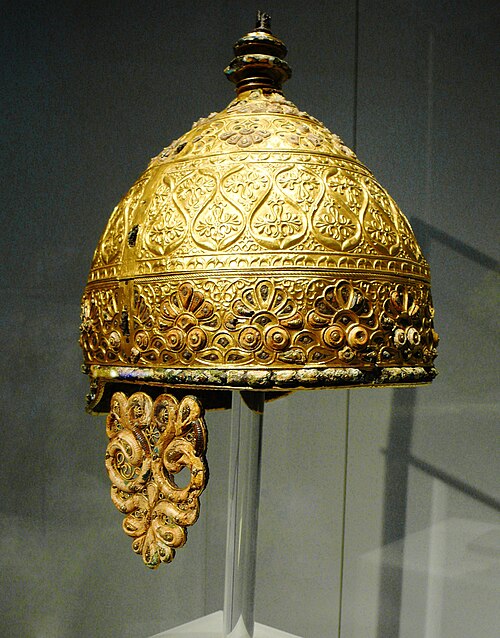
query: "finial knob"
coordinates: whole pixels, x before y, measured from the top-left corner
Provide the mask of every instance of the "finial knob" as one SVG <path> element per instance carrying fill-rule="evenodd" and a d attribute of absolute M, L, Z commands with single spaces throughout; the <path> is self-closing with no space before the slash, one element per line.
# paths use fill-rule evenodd
<path fill-rule="evenodd" d="M 281 93 L 281 87 L 284 82 L 291 77 L 291 70 L 284 58 L 287 53 L 286 47 L 282 41 L 271 33 L 270 26 L 271 17 L 266 13 L 258 11 L 255 30 L 250 32 L 238 40 L 234 46 L 235 57 L 224 71 L 229 80 L 236 84 L 236 90 L 238 95 L 245 91 L 256 89 L 266 89 Z"/>

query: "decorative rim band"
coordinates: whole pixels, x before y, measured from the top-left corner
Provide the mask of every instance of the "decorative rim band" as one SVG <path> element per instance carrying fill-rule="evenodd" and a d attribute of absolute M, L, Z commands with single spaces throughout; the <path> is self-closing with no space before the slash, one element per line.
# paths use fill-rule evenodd
<path fill-rule="evenodd" d="M 340 387 L 403 385 L 430 383 L 438 373 L 434 367 L 391 367 L 367 369 L 351 368 L 338 368 L 262 369 L 226 369 L 222 368 L 204 369 L 158 368 L 90 365 L 85 367 L 85 371 L 92 379 L 116 383 L 147 383 L 167 386 L 196 388 L 213 390 L 222 389 L 230 389 L 278 391 L 298 389 Z"/>

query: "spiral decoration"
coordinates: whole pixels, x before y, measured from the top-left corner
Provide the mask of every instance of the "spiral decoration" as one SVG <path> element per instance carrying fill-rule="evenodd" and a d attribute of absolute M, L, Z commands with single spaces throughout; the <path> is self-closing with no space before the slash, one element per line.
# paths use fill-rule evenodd
<path fill-rule="evenodd" d="M 199 514 L 199 497 L 206 485 L 208 478 L 208 470 L 205 457 L 207 442 L 207 434 L 202 404 L 194 396 L 185 396 L 180 402 L 172 395 L 162 394 L 153 401 L 146 392 L 137 392 L 128 397 L 122 392 L 116 392 L 112 397 L 106 424 L 106 430 L 109 440 L 106 452 L 105 464 L 112 484 L 111 497 L 114 504 L 126 516 L 123 522 L 124 532 L 134 539 L 132 545 L 133 551 L 141 555 L 146 566 L 153 569 L 172 560 L 176 549 L 184 545 L 187 537 L 186 527 L 195 524 Z M 174 476 L 185 467 L 189 468 L 191 474 L 189 483 L 184 487 L 178 487 Z"/>

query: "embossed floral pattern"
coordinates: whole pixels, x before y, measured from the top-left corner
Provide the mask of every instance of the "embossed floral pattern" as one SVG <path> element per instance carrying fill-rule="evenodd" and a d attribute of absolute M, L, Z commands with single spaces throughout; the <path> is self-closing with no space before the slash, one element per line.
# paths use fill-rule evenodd
<path fill-rule="evenodd" d="M 421 284 L 409 286 L 378 281 L 342 281 L 332 284 L 331 280 L 303 278 L 296 279 L 270 278 L 263 280 L 255 276 L 251 278 L 202 279 L 198 289 L 191 284 L 153 286 L 149 284 L 135 285 L 134 300 L 127 335 L 122 308 L 110 291 L 102 291 L 86 297 L 82 313 L 82 345 L 87 363 L 111 363 L 122 361 L 141 366 L 159 363 L 164 366 L 209 368 L 219 363 L 276 366 L 327 363 L 331 366 L 348 364 L 361 367 L 411 365 L 430 365 L 436 354 L 437 337 L 432 324 L 432 307 L 427 285 Z M 129 340 L 131 349 L 127 358 L 123 350 Z"/>
<path fill-rule="evenodd" d="M 248 202 L 253 203 L 257 200 L 259 195 L 268 188 L 270 184 L 270 180 L 268 176 L 254 169 L 243 167 L 240 170 L 230 173 L 223 181 L 224 188 L 230 193 L 235 195 L 244 202 Z"/>
<path fill-rule="evenodd" d="M 209 199 L 211 194 L 215 191 L 216 181 L 213 176 L 203 173 L 191 175 L 180 183 L 175 190 L 175 197 L 186 212 L 190 213 L 199 211 L 206 203 Z"/>
<path fill-rule="evenodd" d="M 330 133 L 332 139 L 339 147 L 343 154 L 347 155 L 348 157 L 352 159 L 356 159 L 356 156 L 354 152 L 349 148 L 337 134 Z"/>
<path fill-rule="evenodd" d="M 387 246 L 395 245 L 397 241 L 397 235 L 395 229 L 388 224 L 378 215 L 373 217 L 373 220 L 365 226 L 371 238 L 380 244 Z"/>
<path fill-rule="evenodd" d="M 259 127 L 258 123 L 245 126 L 236 125 L 231 129 L 220 134 L 220 139 L 232 145 L 236 145 L 243 149 L 262 142 L 272 134 L 268 131 L 264 130 Z"/>
<path fill-rule="evenodd" d="M 401 284 L 391 291 L 384 303 L 381 321 L 385 328 L 391 331 L 391 343 L 381 352 L 381 358 L 388 358 L 394 354 L 394 350 L 398 351 L 404 360 L 415 358 L 427 363 L 433 360 L 437 353 L 438 336 L 432 328 L 433 311 L 429 309 L 429 304 L 419 304 L 414 294 Z"/>
<path fill-rule="evenodd" d="M 283 289 L 277 288 L 271 280 L 263 280 L 258 283 L 254 289 L 245 291 L 240 299 L 235 300 L 223 323 L 230 332 L 238 331 L 238 343 L 241 349 L 255 353 L 257 361 L 268 363 L 277 357 L 283 360 L 288 360 L 295 355 L 295 363 L 306 360 L 303 350 L 298 357 L 298 348 L 290 348 L 292 336 L 303 327 L 303 317 L 297 310 L 296 305 Z"/>
<path fill-rule="evenodd" d="M 334 170 L 329 172 L 326 178 L 326 183 L 329 190 L 338 195 L 341 201 L 345 202 L 346 207 L 351 210 L 360 212 L 364 210 L 369 196 L 365 187 L 359 179 L 359 177 L 353 173 L 345 173 L 342 171 Z"/>
<path fill-rule="evenodd" d="M 233 211 L 228 210 L 228 206 L 225 202 L 221 201 L 217 203 L 214 203 L 211 207 L 203 216 L 199 218 L 195 227 L 196 231 L 201 237 L 211 239 L 218 243 L 233 233 L 238 232 L 241 226 L 241 218 L 239 214 Z"/>
<path fill-rule="evenodd" d="M 123 328 L 117 293 L 117 289 L 89 291 L 82 299 L 80 335 L 80 344 L 84 351 L 85 357 L 102 363 L 124 361 L 121 350 L 121 344 L 123 333 Z"/>
<path fill-rule="evenodd" d="M 315 302 L 315 309 L 308 314 L 308 323 L 312 328 L 317 330 L 322 329 L 321 334 L 322 340 L 325 347 L 336 352 L 339 360 L 349 363 L 355 361 L 359 364 L 373 362 L 376 356 L 376 349 L 372 345 L 372 340 L 376 332 L 376 323 L 373 305 L 360 288 L 354 286 L 349 282 L 345 280 L 325 288 L 324 292 Z"/>
<path fill-rule="evenodd" d="M 253 114 L 264 113 L 268 113 L 294 115 L 305 115 L 293 103 L 289 101 L 282 95 L 278 93 L 264 94 L 261 90 L 256 90 L 249 93 L 246 97 L 242 98 L 238 97 L 225 109 L 229 113 L 249 113 Z"/>
<path fill-rule="evenodd" d="M 125 231 L 125 220 L 122 207 L 118 206 L 113 213 L 105 233 L 102 238 L 95 260 L 96 264 L 101 260 L 103 264 L 107 265 L 117 260 L 124 241 Z"/>
<path fill-rule="evenodd" d="M 312 151 L 297 158 L 274 150 L 270 156 L 260 154 L 247 161 L 252 150 L 239 149 L 236 136 L 231 144 L 223 143 L 216 137 L 220 148 L 236 150 L 236 154 L 218 155 L 201 163 L 201 158 L 150 168 L 147 198 L 139 198 L 142 186 L 138 185 L 129 204 L 123 203 L 121 218 L 112 217 L 92 268 L 90 281 L 121 276 L 129 278 L 136 274 L 159 274 L 165 266 L 164 257 L 168 257 L 169 266 L 183 270 L 206 268 L 214 251 L 240 252 L 243 245 L 249 246 L 265 268 L 271 261 L 265 250 L 282 250 L 300 243 L 303 253 L 314 253 L 315 262 L 323 262 L 325 249 L 359 255 L 362 260 L 370 260 L 373 268 L 402 273 L 404 260 L 411 262 L 405 270 L 421 277 L 428 277 L 428 267 L 418 248 L 409 225 L 387 194 L 360 164 L 355 169 L 349 162 Z M 253 115 L 236 119 L 214 116 L 208 126 L 213 127 L 212 137 L 245 129 L 293 132 L 301 123 L 294 118 L 259 118 Z M 119 259 L 132 223 L 138 226 L 138 249 L 134 253 L 138 261 Z M 273 267 L 288 263 L 289 255 L 272 256 Z M 283 221 L 286 237 L 276 237 L 274 228 Z M 329 256 L 329 262 L 334 268 L 343 258 Z M 316 132 L 320 124 L 305 123 L 310 132 Z M 249 100 L 267 102 L 267 97 L 261 95 L 259 100 Z M 166 184 L 171 192 L 163 193 Z M 124 217 L 131 218 L 124 226 Z"/>
<path fill-rule="evenodd" d="M 210 301 L 206 301 L 203 294 L 188 283 L 183 283 L 173 292 L 159 301 L 159 312 L 156 318 L 155 327 L 152 332 L 157 335 L 150 345 L 145 339 L 143 335 L 148 330 L 141 329 L 137 331 L 135 342 L 140 351 L 145 349 L 136 337 L 140 337 L 142 342 L 150 349 L 144 354 L 151 360 L 159 360 L 162 350 L 172 353 L 177 353 L 187 363 L 193 360 L 194 355 L 207 345 L 207 331 L 211 331 L 218 326 L 218 319 L 214 314 L 214 306 Z M 145 312 L 145 319 L 149 315 Z M 140 325 L 145 325 L 143 320 Z"/>
<path fill-rule="evenodd" d="M 315 119 L 302 112 L 280 95 L 253 91 L 234 101 L 226 110 L 201 123 L 170 146 L 165 157 L 153 161 L 110 220 L 91 270 L 82 321 L 82 342 L 87 363 L 208 369 L 216 365 L 230 366 L 237 362 L 261 367 L 260 351 L 269 353 L 269 365 L 277 368 L 305 360 L 308 365 L 390 366 L 431 364 L 436 351 L 430 311 L 424 310 L 408 322 L 409 310 L 397 310 L 394 302 L 384 304 L 395 290 L 387 282 L 394 277 L 403 282 L 415 305 L 425 309 L 430 302 L 428 291 L 429 271 L 406 220 L 385 191 L 340 140 Z M 265 309 L 264 297 L 255 297 L 262 276 L 294 302 L 301 317 L 301 327 L 286 326 L 274 305 Z M 231 303 L 238 299 L 254 309 L 244 322 Z M 259 312 L 267 313 L 273 338 L 255 320 Z M 211 310 L 205 318 L 195 307 L 200 294 Z M 137 249 L 127 245 L 127 234 L 137 226 Z M 239 319 L 231 330 L 222 324 L 230 313 Z M 360 294 L 374 314 L 369 315 L 356 303 Z M 188 280 L 191 287 L 182 298 L 179 283 Z M 352 288 L 335 288 L 338 278 L 344 278 Z"/>
<path fill-rule="evenodd" d="M 274 238 L 284 237 L 288 237 L 298 233 L 302 229 L 303 223 L 299 215 L 290 208 L 286 206 L 284 200 L 274 200 L 261 214 L 257 216 L 253 225 L 259 234 Z"/>
<path fill-rule="evenodd" d="M 288 135 L 288 140 L 292 145 L 297 146 L 303 145 L 308 146 L 311 148 L 317 148 L 321 146 L 323 139 L 320 135 L 316 134 L 311 131 L 310 127 L 305 124 L 299 124 L 296 128 L 296 132 Z"/>
<path fill-rule="evenodd" d="M 155 254 L 162 255 L 174 248 L 182 238 L 186 231 L 185 221 L 179 212 L 175 211 L 166 211 L 163 218 L 157 219 L 152 225 L 149 230 L 147 242 L 148 248 Z"/>
<path fill-rule="evenodd" d="M 341 243 L 351 236 L 356 232 L 357 228 L 356 224 L 349 218 L 341 213 L 338 208 L 334 203 L 330 201 L 325 206 L 321 213 L 317 216 L 316 225 L 320 233 L 329 237 Z"/>
<path fill-rule="evenodd" d="M 358 217 L 348 208 L 329 196 L 322 200 L 321 205 L 312 218 L 312 229 L 315 236 L 319 242 L 327 247 L 337 251 L 352 249 L 359 244 L 360 239 L 362 235 L 362 228 Z"/>
<path fill-rule="evenodd" d="M 306 210 L 310 208 L 322 192 L 322 185 L 319 179 L 314 175 L 297 167 L 293 167 L 278 174 L 276 181 L 280 188 L 294 201 L 303 206 Z"/>
<path fill-rule="evenodd" d="M 202 125 L 207 123 L 211 120 L 218 115 L 218 112 L 213 112 L 208 115 L 209 116 L 203 117 L 201 117 L 196 121 L 192 124 L 192 129 L 196 128 Z"/>
<path fill-rule="evenodd" d="M 394 215 L 397 221 L 400 238 L 407 254 L 412 260 L 422 260 L 422 254 L 416 241 L 415 236 L 409 222 L 404 214 L 400 211 Z M 396 211 L 398 210 L 396 205 L 391 199 L 391 207 Z"/>

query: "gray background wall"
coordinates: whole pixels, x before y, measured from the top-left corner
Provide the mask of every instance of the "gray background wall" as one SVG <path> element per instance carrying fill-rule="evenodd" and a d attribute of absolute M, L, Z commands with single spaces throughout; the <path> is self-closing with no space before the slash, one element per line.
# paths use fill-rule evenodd
<path fill-rule="evenodd" d="M 299 393 L 267 406 L 265 429 L 261 524 L 259 531 L 257 620 L 309 638 L 460 638 L 497 636 L 499 583 L 498 566 L 498 242 L 496 161 L 497 133 L 496 35 L 499 25 L 492 1 L 339 1 L 333 2 L 200 2 L 70 2 L 3 2 L 1 10 L 2 110 L 1 307 L 3 404 L 0 521 L 0 635 L 13 638 L 146 637 L 222 607 L 229 413 L 209 415 L 211 483 L 203 498 L 202 516 L 172 566 L 150 573 L 132 553 L 110 498 L 103 457 L 106 440 L 103 419 L 88 417 L 82 409 L 88 381 L 79 371 L 79 303 L 94 247 L 112 209 L 152 156 L 204 114 L 225 107 L 233 91 L 220 72 L 231 57 L 231 44 L 252 26 L 256 7 L 272 13 L 274 31 L 288 43 L 294 75 L 285 94 L 351 144 L 410 217 L 432 267 L 437 329 L 442 337 L 438 362 L 440 375 L 431 387 L 413 390 Z M 345 495 L 346 510 L 342 584 L 342 514 Z"/>

